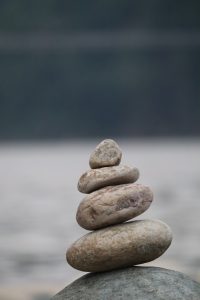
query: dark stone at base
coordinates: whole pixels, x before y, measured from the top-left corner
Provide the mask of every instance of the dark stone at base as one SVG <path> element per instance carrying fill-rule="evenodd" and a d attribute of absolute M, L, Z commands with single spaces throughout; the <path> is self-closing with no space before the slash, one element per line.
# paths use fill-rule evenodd
<path fill-rule="evenodd" d="M 200 283 L 194 281 L 184 274 L 174 271 L 166 269 L 154 267 L 132 267 L 108 272 L 96 273 L 91 273 L 83 276 L 65 288 L 52 298 L 52 300 L 108 300 L 112 299 L 119 300 L 200 300 Z"/>

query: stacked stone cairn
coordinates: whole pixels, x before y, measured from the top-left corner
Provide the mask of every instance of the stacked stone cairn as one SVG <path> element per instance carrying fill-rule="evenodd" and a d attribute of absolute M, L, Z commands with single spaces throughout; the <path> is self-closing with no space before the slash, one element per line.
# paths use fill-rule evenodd
<path fill-rule="evenodd" d="M 154 260 L 163 254 L 170 245 L 172 240 L 172 234 L 168 225 L 161 221 L 157 220 L 140 220 L 125 222 L 136 217 L 146 211 L 149 207 L 153 199 L 153 194 L 149 187 L 135 183 L 139 177 L 139 172 L 137 168 L 123 165 L 119 165 L 121 161 L 122 153 L 116 142 L 110 139 L 106 139 L 99 144 L 91 155 L 89 162 L 91 169 L 81 176 L 78 183 L 78 191 L 88 194 L 79 205 L 76 216 L 78 224 L 85 229 L 92 231 L 79 239 L 68 249 L 66 256 L 68 263 L 76 269 L 87 272 L 100 272 L 123 268 L 145 263 Z"/>

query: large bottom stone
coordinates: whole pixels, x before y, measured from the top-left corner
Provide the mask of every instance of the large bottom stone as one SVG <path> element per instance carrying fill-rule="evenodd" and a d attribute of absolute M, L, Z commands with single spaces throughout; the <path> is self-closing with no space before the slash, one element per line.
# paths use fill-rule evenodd
<path fill-rule="evenodd" d="M 107 300 L 111 299 L 120 300 L 200 300 L 200 283 L 194 281 L 184 274 L 174 271 L 161 268 L 151 267 L 133 267 L 131 268 L 121 269 L 109 272 L 88 274 L 83 276 L 65 288 L 51 299 L 54 300 Z"/>

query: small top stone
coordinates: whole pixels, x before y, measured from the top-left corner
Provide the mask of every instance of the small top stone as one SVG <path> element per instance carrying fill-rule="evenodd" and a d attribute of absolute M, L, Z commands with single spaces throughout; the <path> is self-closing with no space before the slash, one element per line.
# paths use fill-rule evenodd
<path fill-rule="evenodd" d="M 98 168 L 109 166 L 114 166 L 119 165 L 121 160 L 122 154 L 121 150 L 118 145 L 114 140 L 110 139 L 105 139 L 107 140 L 103 140 L 95 149 L 92 153 L 90 157 L 89 163 L 91 168 L 93 169 Z"/>

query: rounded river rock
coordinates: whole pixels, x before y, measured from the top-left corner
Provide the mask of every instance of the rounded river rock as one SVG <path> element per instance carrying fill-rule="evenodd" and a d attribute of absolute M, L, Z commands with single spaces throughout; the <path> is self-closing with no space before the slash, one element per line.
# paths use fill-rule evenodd
<path fill-rule="evenodd" d="M 108 228 L 98 230 L 87 234 L 75 242 L 68 250 L 66 254 L 66 257 L 69 264 L 76 269 L 87 272 L 98 272 L 111 270 L 140 264 L 154 260 L 164 253 L 171 243 L 172 239 L 172 234 L 169 226 L 162 222 L 157 220 L 141 220 L 108 227 Z"/>
<path fill-rule="evenodd" d="M 109 166 L 119 165 L 121 160 L 122 154 L 121 150 L 118 145 L 115 141 L 110 139 L 105 139 L 107 140 L 103 140 L 95 149 L 92 153 L 89 160 L 90 167 L 93 169 L 102 167 Z"/>
<path fill-rule="evenodd" d="M 86 196 L 80 204 L 78 208 L 76 218 L 79 225 L 84 228 L 89 230 L 93 230 L 120 223 L 124 222 L 133 218 L 141 214 L 148 209 L 153 199 L 153 194 L 149 187 L 144 186 L 140 184 L 126 184 L 122 185 L 114 186 L 109 186 L 96 191 Z"/>
<path fill-rule="evenodd" d="M 111 185 L 116 185 L 136 182 L 139 177 L 139 172 L 137 168 L 133 168 L 126 166 L 121 166 L 104 167 L 97 169 L 92 169 L 84 173 L 80 178 L 78 184 L 78 190 L 83 193 L 89 193 L 98 189 Z"/>
<path fill-rule="evenodd" d="M 87 274 L 81 277 L 66 287 L 51 299 L 54 300 L 81 300 L 109 300 L 107 299 L 124 300 L 200 300 L 200 284 L 182 273 L 162 268 L 152 267 L 133 267 L 102 273 L 97 273 Z"/>

